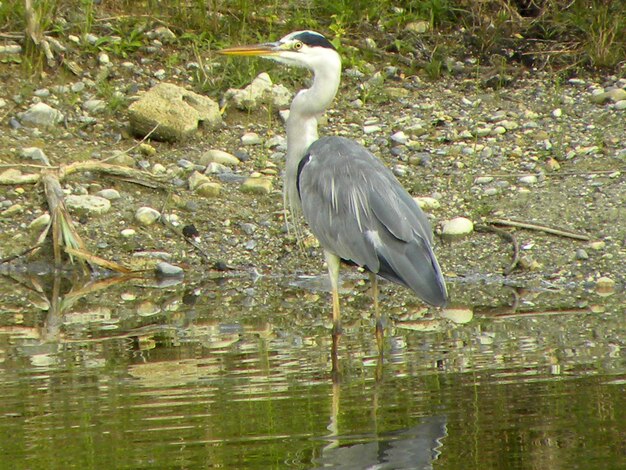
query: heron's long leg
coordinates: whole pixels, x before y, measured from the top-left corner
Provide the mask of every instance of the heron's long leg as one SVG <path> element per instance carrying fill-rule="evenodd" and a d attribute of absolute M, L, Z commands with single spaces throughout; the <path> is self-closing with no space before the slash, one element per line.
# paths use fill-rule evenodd
<path fill-rule="evenodd" d="M 325 256 L 328 268 L 329 275 L 331 283 L 332 292 L 333 312 L 332 316 L 333 322 L 333 335 L 341 335 L 341 329 L 340 308 L 339 301 L 338 284 L 340 260 L 336 255 L 328 251 L 325 251 Z"/>
<path fill-rule="evenodd" d="M 332 293 L 333 312 L 332 315 L 333 326 L 331 355 L 332 369 L 333 374 L 339 374 L 338 349 L 339 339 L 341 335 L 341 324 L 339 298 L 338 287 L 339 270 L 340 260 L 337 256 L 330 252 L 325 250 L 325 256 L 328 268 L 329 275 L 331 283 Z"/>
<path fill-rule="evenodd" d="M 382 356 L 383 350 L 384 330 L 381 317 L 378 299 L 378 279 L 376 274 L 370 272 L 369 274 L 371 285 L 371 289 L 375 313 L 375 332 L 378 350 L 378 351 Z"/>

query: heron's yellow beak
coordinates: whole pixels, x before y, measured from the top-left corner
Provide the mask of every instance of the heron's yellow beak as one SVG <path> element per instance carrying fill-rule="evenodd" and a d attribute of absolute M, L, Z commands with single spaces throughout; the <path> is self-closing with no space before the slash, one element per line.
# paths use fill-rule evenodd
<path fill-rule="evenodd" d="M 281 50 L 277 43 L 264 43 L 266 44 L 245 45 L 228 48 L 216 51 L 218 54 L 227 55 L 250 56 L 269 56 L 278 54 Z"/>

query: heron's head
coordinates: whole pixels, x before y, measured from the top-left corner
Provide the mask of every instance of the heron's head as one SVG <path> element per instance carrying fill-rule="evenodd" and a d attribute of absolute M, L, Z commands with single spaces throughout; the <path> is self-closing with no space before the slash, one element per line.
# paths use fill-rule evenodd
<path fill-rule="evenodd" d="M 304 67 L 316 71 L 321 67 L 327 67 L 335 63 L 340 64 L 340 58 L 334 46 L 320 33 L 305 30 L 293 32 L 274 42 L 233 47 L 221 50 L 216 52 L 224 55 L 257 56 L 277 61 L 287 65 Z"/>

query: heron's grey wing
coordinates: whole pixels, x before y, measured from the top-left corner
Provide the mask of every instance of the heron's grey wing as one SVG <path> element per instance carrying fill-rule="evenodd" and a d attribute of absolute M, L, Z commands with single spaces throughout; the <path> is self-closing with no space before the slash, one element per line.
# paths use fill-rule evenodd
<path fill-rule="evenodd" d="M 298 181 L 303 213 L 311 229 L 324 248 L 373 272 L 410 288 L 424 300 L 434 305 L 445 304 L 446 295 L 443 277 L 431 247 L 432 231 L 427 218 L 389 170 L 367 150 L 355 142 L 341 137 L 323 137 L 309 147 L 306 163 L 301 166 Z"/>

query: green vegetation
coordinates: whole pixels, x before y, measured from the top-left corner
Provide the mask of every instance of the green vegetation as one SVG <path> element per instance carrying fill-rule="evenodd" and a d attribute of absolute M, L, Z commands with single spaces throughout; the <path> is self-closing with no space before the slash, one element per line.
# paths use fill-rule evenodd
<path fill-rule="evenodd" d="M 38 41 L 43 35 L 61 40 L 69 34 L 82 38 L 91 33 L 98 37 L 96 43 L 80 42 L 81 51 L 90 54 L 101 50 L 116 57 L 125 58 L 151 43 L 144 33 L 158 26 L 166 26 L 176 33 L 173 46 L 192 44 L 195 57 L 184 57 L 173 51 L 171 66 L 184 60 L 199 61 L 209 50 L 233 44 L 276 38 L 291 30 L 310 28 L 326 33 L 340 50 L 348 67 L 361 67 L 364 62 L 383 58 L 408 66 L 410 72 L 434 79 L 447 72 L 446 58 L 462 59 L 471 56 L 486 64 L 492 63 L 493 56 L 504 57 L 508 63 L 518 62 L 528 66 L 558 68 L 600 68 L 617 69 L 626 54 L 626 2 L 598 0 L 406 0 L 399 2 L 388 0 L 321 0 L 277 2 L 273 1 L 251 2 L 247 0 L 163 0 L 113 0 L 97 3 L 92 0 L 31 0 L 23 2 L 0 1 L 0 21 L 4 31 L 17 38 L 25 32 L 25 64 L 33 71 L 44 69 L 46 61 Z M 224 73 L 229 83 L 246 82 L 257 67 L 255 61 L 237 61 L 237 66 L 227 64 Z M 220 84 L 199 70 L 195 86 L 201 90 Z M 362 38 L 373 38 L 378 49 L 364 48 Z"/>

